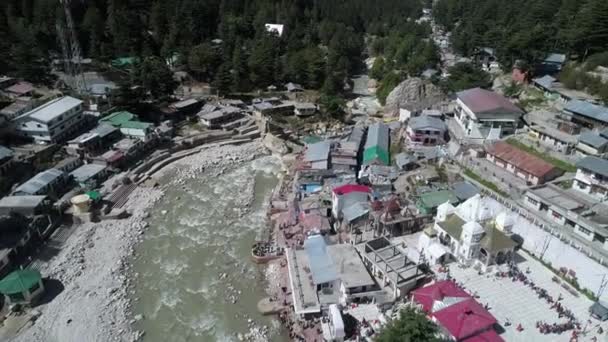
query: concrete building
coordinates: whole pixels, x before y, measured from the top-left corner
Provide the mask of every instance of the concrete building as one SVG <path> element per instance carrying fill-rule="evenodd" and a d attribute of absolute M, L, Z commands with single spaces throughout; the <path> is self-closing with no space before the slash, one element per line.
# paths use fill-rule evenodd
<path fill-rule="evenodd" d="M 576 184 L 570 189 L 564 189 L 553 184 L 548 184 L 532 188 L 525 193 L 524 200 L 524 204 L 539 215 L 545 216 L 549 221 L 561 226 L 571 229 L 577 234 L 586 240 L 598 242 L 604 249 L 608 249 L 608 206 L 603 203 L 598 203 L 597 196 L 591 196 L 582 191 L 576 188 L 581 184 L 575 179 Z"/>
<path fill-rule="evenodd" d="M 105 123 L 113 126 L 119 129 L 124 136 L 143 140 L 147 140 L 149 136 L 154 130 L 154 124 L 139 121 L 136 115 L 127 111 L 122 111 L 113 113 L 101 119 L 100 118 L 100 123 Z"/>
<path fill-rule="evenodd" d="M 286 253 L 295 313 L 302 316 L 310 314 L 319 314 L 323 310 L 327 310 L 330 305 L 335 304 L 346 305 L 353 301 L 381 296 L 383 292 L 377 293 L 378 289 L 376 283 L 367 270 L 354 247 L 346 244 L 328 245 L 322 235 L 313 235 L 304 240 L 304 249 L 296 249 L 288 248 Z"/>
<path fill-rule="evenodd" d="M 504 97 L 494 92 L 478 88 L 457 92 L 455 115 L 456 122 L 462 127 L 464 134 L 464 138 L 471 140 L 477 143 L 482 143 L 487 139 L 494 140 L 514 133 L 524 112 Z"/>
<path fill-rule="evenodd" d="M 381 288 L 387 288 L 390 292 L 390 300 L 394 301 L 399 298 L 403 298 L 413 289 L 420 285 L 428 275 L 420 266 L 418 261 L 409 260 L 407 251 L 400 246 L 393 244 L 385 237 L 381 237 L 362 244 L 356 245 L 365 265 L 378 282 Z"/>
<path fill-rule="evenodd" d="M 0 215 L 9 215 L 12 213 L 17 213 L 27 217 L 43 214 L 48 210 L 51 204 L 47 196 L 43 195 L 26 196 L 7 196 L 0 199 Z"/>
<path fill-rule="evenodd" d="M 342 214 L 343 210 L 357 203 L 367 203 L 371 192 L 371 188 L 367 186 L 351 184 L 348 184 L 337 187 L 332 190 L 332 214 L 335 218 L 339 218 Z"/>
<path fill-rule="evenodd" d="M 486 159 L 499 167 L 504 169 L 520 178 L 524 179 L 528 183 L 535 185 L 554 179 L 564 173 L 562 170 L 543 160 L 533 155 L 519 149 L 503 141 L 500 141 L 486 148 Z"/>
<path fill-rule="evenodd" d="M 572 188 L 594 197 L 600 201 L 608 200 L 608 160 L 602 159 L 595 157 L 587 157 L 578 161 L 577 165 L 577 171 L 573 183 Z"/>
<path fill-rule="evenodd" d="M 323 141 L 307 145 L 303 160 L 307 168 L 314 169 L 325 170 L 329 168 L 330 163 L 329 158 L 331 145 L 329 141 Z"/>
<path fill-rule="evenodd" d="M 72 136 L 79 133 L 86 125 L 87 121 L 83 114 L 82 100 L 67 96 L 52 100 L 14 119 L 13 124 L 17 133 L 23 136 L 32 138 L 37 141 L 49 143 L 63 142 Z"/>
<path fill-rule="evenodd" d="M 591 131 L 587 131 L 580 134 L 578 140 L 576 147 L 576 151 L 584 155 L 595 156 L 601 156 L 608 152 L 608 139 L 602 135 Z"/>
<path fill-rule="evenodd" d="M 58 196 L 64 191 L 69 182 L 69 178 L 67 174 L 61 171 L 54 169 L 49 169 L 39 173 L 15 189 L 13 194 L 17 196 L 26 195 L 53 195 Z"/>
<path fill-rule="evenodd" d="M 69 154 L 83 157 L 91 155 L 95 155 L 104 151 L 122 136 L 121 130 L 107 123 L 101 123 L 95 128 L 67 142 L 66 150 Z"/>
<path fill-rule="evenodd" d="M 375 123 L 368 128 L 367 139 L 364 147 L 363 158 L 363 164 L 366 165 L 371 164 L 390 165 L 390 141 L 389 143 L 390 135 L 390 131 L 388 126 L 382 123 Z"/>
<path fill-rule="evenodd" d="M 571 100 L 564 107 L 564 112 L 570 115 L 573 122 L 589 128 L 603 128 L 608 126 L 608 108 L 603 106 L 593 104 L 585 101 L 577 100 Z"/>
<path fill-rule="evenodd" d="M 86 188 L 94 188 L 98 186 L 103 180 L 105 180 L 109 172 L 108 168 L 106 166 L 98 164 L 86 164 L 69 173 L 73 178 L 81 187 Z"/>
<path fill-rule="evenodd" d="M 311 116 L 315 114 L 318 110 L 317 106 L 313 103 L 297 102 L 293 105 L 295 106 L 294 112 L 296 116 L 300 117 Z"/>
<path fill-rule="evenodd" d="M 444 144 L 447 130 L 447 126 L 444 121 L 434 116 L 422 115 L 423 116 L 414 117 L 409 120 L 406 132 L 408 141 L 414 144 L 431 145 L 439 145 Z"/>
<path fill-rule="evenodd" d="M 6 107 L 0 110 L 0 115 L 5 117 L 8 122 L 19 116 L 33 109 L 35 105 L 35 101 L 28 99 L 27 100 L 23 99 L 15 99 L 17 100 Z"/>

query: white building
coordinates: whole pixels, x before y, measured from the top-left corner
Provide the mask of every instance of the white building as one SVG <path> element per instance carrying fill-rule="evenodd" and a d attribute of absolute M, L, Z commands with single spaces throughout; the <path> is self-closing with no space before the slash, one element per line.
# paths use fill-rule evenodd
<path fill-rule="evenodd" d="M 608 160 L 590 156 L 582 159 L 577 163 L 577 172 L 573 183 L 572 188 L 592 196 L 601 201 L 608 199 Z"/>
<path fill-rule="evenodd" d="M 61 142 L 78 133 L 86 125 L 86 120 L 83 114 L 83 101 L 72 97 L 66 96 L 48 102 L 14 119 L 14 127 L 18 134 L 35 139 L 36 141 L 49 143 L 53 142 Z"/>
<path fill-rule="evenodd" d="M 508 261 L 514 250 L 516 243 L 510 237 L 513 225 L 513 220 L 508 213 L 503 212 L 495 216 L 485 203 L 485 199 L 478 194 L 456 207 L 447 202 L 438 207 L 433 229 L 427 229 L 420 237 L 418 247 L 432 264 L 447 261 L 446 254 L 465 264 L 479 264 L 484 271 L 494 264 L 501 264 Z"/>
<path fill-rule="evenodd" d="M 495 140 L 507 135 L 513 134 L 517 127 L 520 119 L 524 112 L 507 99 L 497 93 L 479 88 L 474 88 L 457 93 L 455 116 L 456 122 L 463 128 L 463 137 L 478 143 L 483 143 L 486 139 Z"/>

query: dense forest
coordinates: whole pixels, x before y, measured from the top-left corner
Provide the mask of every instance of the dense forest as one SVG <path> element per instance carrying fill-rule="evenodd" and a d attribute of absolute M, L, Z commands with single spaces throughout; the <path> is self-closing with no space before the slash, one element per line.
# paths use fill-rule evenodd
<path fill-rule="evenodd" d="M 604 0 L 438 0 L 434 6 L 435 21 L 453 33 L 452 41 L 457 52 L 467 56 L 477 47 L 486 46 L 495 48 L 499 59 L 503 66 L 510 68 L 515 60 L 520 59 L 532 62 L 545 57 L 548 52 L 559 52 L 567 54 L 572 59 L 583 60 L 593 54 L 605 51 L 608 47 L 608 1 Z"/>
<path fill-rule="evenodd" d="M 367 33 L 387 37 L 409 17 L 419 17 L 423 1 L 385 0 L 381 1 L 361 0 L 156 0 L 91 0 L 86 1 L 71 1 L 71 11 L 84 57 L 106 62 L 117 57 L 138 57 L 142 65 L 134 75 L 154 79 L 157 68 L 162 68 L 162 61 L 177 56 L 179 64 L 198 80 L 213 82 L 220 91 L 244 91 L 292 81 L 329 94 L 341 92 L 346 76 L 360 70 L 366 49 L 365 38 Z M 0 46 L 0 74 L 14 74 L 33 81 L 42 81 L 48 73 L 49 60 L 61 54 L 56 32 L 56 22 L 63 19 L 63 12 L 58 0 L 3 0 L 0 6 Z M 284 25 L 283 35 L 268 33 L 265 27 L 266 22 Z M 391 35 L 388 41 L 399 38 Z"/>

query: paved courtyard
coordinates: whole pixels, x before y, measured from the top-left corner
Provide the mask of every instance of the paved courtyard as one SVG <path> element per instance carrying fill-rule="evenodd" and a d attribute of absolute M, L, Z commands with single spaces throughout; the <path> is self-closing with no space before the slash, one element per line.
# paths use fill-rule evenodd
<path fill-rule="evenodd" d="M 565 318 L 559 318 L 557 313 L 545 299 L 541 299 L 531 288 L 519 281 L 513 281 L 509 278 L 500 278 L 489 274 L 479 275 L 474 268 L 460 268 L 453 262 L 449 267 L 451 276 L 471 294 L 477 294 L 479 303 L 489 305 L 489 310 L 496 318 L 505 331 L 500 335 L 507 341 L 570 341 L 572 330 L 559 334 L 541 334 L 536 327 L 536 321 L 543 321 L 549 324 L 566 322 Z M 521 251 L 518 266 L 522 272 L 529 268 L 530 272 L 527 277 L 540 287 L 546 290 L 556 300 L 560 294 L 563 298 L 561 302 L 562 306 L 572 311 L 574 315 L 579 322 L 584 333 L 583 337 L 579 335 L 578 341 L 593 341 L 594 336 L 599 341 L 607 341 L 608 323 L 599 321 L 589 316 L 588 309 L 593 303 L 581 293 L 577 298 L 551 279 L 554 274 L 537 261 Z M 517 324 L 521 324 L 524 330 L 520 332 L 516 331 Z M 597 330 L 600 324 L 604 332 L 600 335 Z M 503 326 L 506 321 L 512 322 L 510 326 Z"/>

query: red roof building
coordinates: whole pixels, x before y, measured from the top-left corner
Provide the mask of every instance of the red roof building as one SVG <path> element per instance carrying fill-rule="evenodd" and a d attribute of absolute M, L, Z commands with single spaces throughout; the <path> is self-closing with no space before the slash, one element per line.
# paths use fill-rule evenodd
<path fill-rule="evenodd" d="M 30 95 L 34 90 L 34 88 L 32 84 L 27 82 L 19 82 L 7 88 L 6 91 L 12 94 L 19 96 Z"/>
<path fill-rule="evenodd" d="M 498 342 L 505 341 L 494 331 L 494 326 L 497 322 L 493 315 L 489 312 L 465 291 L 452 281 L 440 281 L 430 285 L 413 291 L 413 301 L 421 306 L 431 319 L 435 322 L 443 329 L 445 334 L 449 335 L 453 340 L 464 342 Z"/>
<path fill-rule="evenodd" d="M 370 187 L 362 185 L 352 184 L 346 184 L 348 185 L 343 185 L 335 188 L 333 189 L 333 193 L 337 195 L 344 195 L 353 192 L 361 192 L 370 193 L 371 191 Z"/>
<path fill-rule="evenodd" d="M 512 173 L 530 183 L 534 185 L 542 184 L 559 176 L 564 172 L 538 157 L 517 148 L 503 141 L 500 141 L 486 148 L 486 159 L 492 162 L 496 165 Z"/>
<path fill-rule="evenodd" d="M 461 341 L 475 336 L 489 330 L 493 330 L 493 326 L 497 322 L 495 318 L 473 298 L 468 299 L 449 306 L 443 309 L 433 313 L 434 320 L 438 322 L 450 335 L 458 341 Z M 503 339 L 497 336 L 501 342 Z"/>
<path fill-rule="evenodd" d="M 455 300 L 451 298 L 462 298 L 464 299 L 472 297 L 459 287 L 452 281 L 438 281 L 432 285 L 420 288 L 412 292 L 413 294 L 413 298 L 417 303 L 422 305 L 423 310 L 428 313 L 434 312 L 433 308 L 437 302 L 444 302 L 444 300 L 451 301 Z"/>

